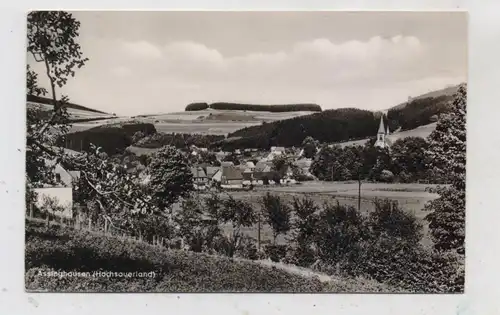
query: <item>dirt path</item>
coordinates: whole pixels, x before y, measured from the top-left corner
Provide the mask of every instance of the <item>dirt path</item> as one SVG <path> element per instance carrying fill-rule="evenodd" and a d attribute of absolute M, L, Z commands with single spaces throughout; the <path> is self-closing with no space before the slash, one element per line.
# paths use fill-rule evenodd
<path fill-rule="evenodd" d="M 310 269 L 297 266 L 274 262 L 270 260 L 259 260 L 255 261 L 239 258 L 234 259 L 236 260 L 256 263 L 265 267 L 271 268 L 273 267 L 287 272 L 293 274 L 308 278 L 316 278 L 320 281 L 325 283 L 326 282 L 336 282 L 339 280 L 326 274 L 319 272 L 314 271 Z"/>

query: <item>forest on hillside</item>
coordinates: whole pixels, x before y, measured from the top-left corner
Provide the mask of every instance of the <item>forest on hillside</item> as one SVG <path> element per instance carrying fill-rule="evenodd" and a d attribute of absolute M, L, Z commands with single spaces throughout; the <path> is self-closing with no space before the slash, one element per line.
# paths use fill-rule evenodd
<path fill-rule="evenodd" d="M 283 146 L 287 147 L 300 145 L 307 136 L 311 136 L 318 141 L 323 142 L 338 142 L 356 139 L 362 139 L 372 135 L 376 132 L 378 125 L 378 121 L 373 112 L 369 111 L 352 108 L 342 108 L 344 109 L 326 110 L 319 113 L 268 123 L 261 124 L 263 125 L 247 127 L 227 135 L 229 140 L 220 142 L 213 145 L 222 147 L 225 149 L 232 149 L 248 147 L 255 148 L 268 148 L 271 146 Z"/>
<path fill-rule="evenodd" d="M 243 128 L 228 135 L 228 139 L 213 144 L 213 146 L 229 150 L 243 148 L 263 148 L 267 149 L 271 146 L 299 146 L 305 138 L 309 136 L 321 142 L 334 143 L 368 138 L 376 135 L 380 117 L 380 113 L 353 108 L 344 108 L 340 109 L 328 110 L 317 113 L 250 127 Z M 384 122 L 393 131 L 398 129 L 409 130 L 438 121 L 438 116 L 451 110 L 449 104 L 453 96 L 443 95 L 443 96 L 415 99 L 405 106 L 398 106 L 389 110 Z"/>
<path fill-rule="evenodd" d="M 450 109 L 450 102 L 454 97 L 451 95 L 443 95 L 436 97 L 429 97 L 413 100 L 404 106 L 391 108 L 388 112 L 388 116 L 389 126 L 391 130 L 395 130 L 399 128 L 402 130 L 410 130 L 420 126 L 432 123 L 437 121 L 440 114 L 447 113 Z"/>

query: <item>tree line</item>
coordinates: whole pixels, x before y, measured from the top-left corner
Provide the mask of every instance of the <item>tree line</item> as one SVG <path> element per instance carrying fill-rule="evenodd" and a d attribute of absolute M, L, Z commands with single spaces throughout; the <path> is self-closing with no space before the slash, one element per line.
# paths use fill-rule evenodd
<path fill-rule="evenodd" d="M 429 144 L 426 139 L 418 137 L 407 137 L 396 140 L 389 150 L 385 148 L 379 148 L 374 146 L 375 139 L 370 139 L 363 146 L 357 145 L 341 147 L 337 145 L 323 145 L 315 156 L 310 170 L 318 179 L 326 181 L 337 181 L 364 180 L 386 182 L 401 182 L 405 183 L 414 182 L 441 183 L 446 182 L 446 174 L 439 175 L 434 172 L 430 164 L 431 160 L 428 154 Z"/>

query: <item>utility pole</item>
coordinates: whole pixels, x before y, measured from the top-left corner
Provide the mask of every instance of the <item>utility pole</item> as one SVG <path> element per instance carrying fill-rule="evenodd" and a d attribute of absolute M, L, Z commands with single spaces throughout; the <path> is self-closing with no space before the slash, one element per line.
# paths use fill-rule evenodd
<path fill-rule="evenodd" d="M 259 210 L 258 217 L 258 238 L 257 243 L 258 251 L 260 251 L 261 239 L 261 214 Z"/>
<path fill-rule="evenodd" d="M 362 178 L 358 177 L 358 211 L 360 211 L 361 205 L 361 179 Z"/>

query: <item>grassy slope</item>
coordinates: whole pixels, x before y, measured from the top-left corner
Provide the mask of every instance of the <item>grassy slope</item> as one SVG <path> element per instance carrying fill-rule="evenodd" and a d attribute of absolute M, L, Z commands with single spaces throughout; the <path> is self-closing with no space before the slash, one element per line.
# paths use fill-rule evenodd
<path fill-rule="evenodd" d="M 27 101 L 36 103 L 49 105 L 53 105 L 53 100 L 49 98 L 31 95 L 27 95 Z M 66 107 L 70 109 L 74 109 L 84 111 L 102 114 L 109 115 L 108 113 L 76 104 L 72 103 L 67 103 Z"/>
<path fill-rule="evenodd" d="M 452 86 L 442 89 L 426 93 L 413 98 L 414 99 L 421 99 L 431 97 L 438 97 L 443 95 L 450 96 L 454 95 L 457 91 L 458 89 L 458 85 L 454 86 Z M 405 107 L 405 106 L 409 103 L 405 102 L 387 109 L 387 111 L 393 109 L 397 109 Z"/>
<path fill-rule="evenodd" d="M 145 244 L 92 234 L 88 232 L 71 230 L 63 227 L 53 226 L 48 229 L 39 223 L 26 222 L 26 259 L 25 264 L 26 270 L 25 281 L 27 291 L 101 292 L 222 292 L 389 292 L 394 290 L 382 284 L 367 279 L 348 279 L 322 282 L 314 277 L 298 272 L 285 271 L 288 267 L 265 266 L 255 262 L 235 260 L 202 254 L 162 249 Z M 82 277 L 68 278 L 46 277 L 39 275 L 39 271 L 56 271 L 64 271 L 131 271 L 156 272 L 156 278 L 102 278 Z"/>

